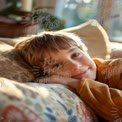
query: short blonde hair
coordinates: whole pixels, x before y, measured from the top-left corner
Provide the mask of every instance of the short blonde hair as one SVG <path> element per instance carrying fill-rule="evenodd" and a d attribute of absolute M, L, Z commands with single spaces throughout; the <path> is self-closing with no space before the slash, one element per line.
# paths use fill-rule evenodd
<path fill-rule="evenodd" d="M 66 32 L 56 31 L 58 32 L 46 31 L 44 32 L 43 32 L 39 35 L 37 35 L 27 40 L 21 42 L 16 45 L 15 47 L 24 58 L 27 62 L 28 63 L 32 66 L 37 66 L 41 67 L 40 64 L 41 61 L 43 60 L 44 52 L 49 51 L 53 51 L 53 52 L 57 51 L 56 52 L 62 49 L 66 49 L 72 46 L 76 46 L 82 50 L 86 52 L 87 50 L 86 46 L 84 44 L 80 38 L 72 33 Z"/>

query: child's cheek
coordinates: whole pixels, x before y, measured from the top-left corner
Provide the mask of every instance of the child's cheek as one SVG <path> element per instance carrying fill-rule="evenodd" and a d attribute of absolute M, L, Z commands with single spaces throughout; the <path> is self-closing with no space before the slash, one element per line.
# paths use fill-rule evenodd
<path fill-rule="evenodd" d="M 71 77 L 71 73 L 67 70 L 60 70 L 58 71 L 50 73 L 53 75 L 59 75 L 65 77 Z"/>

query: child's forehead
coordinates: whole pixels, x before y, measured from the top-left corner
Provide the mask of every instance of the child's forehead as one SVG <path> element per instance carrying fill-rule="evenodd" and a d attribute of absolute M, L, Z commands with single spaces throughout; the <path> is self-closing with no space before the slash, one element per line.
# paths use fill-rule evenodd
<path fill-rule="evenodd" d="M 60 57 L 62 57 L 61 52 L 62 54 L 63 49 L 59 51 L 54 52 L 56 51 L 47 51 L 44 53 L 43 54 L 42 58 L 41 59 L 41 63 L 44 64 L 54 64 L 62 62 L 62 58 Z M 65 50 L 68 51 L 68 49 Z"/>
<path fill-rule="evenodd" d="M 56 57 L 61 54 L 62 54 L 63 51 L 68 52 L 71 50 L 75 49 L 74 48 L 78 49 L 78 47 L 74 46 L 69 46 L 71 47 L 63 48 L 55 50 L 52 49 L 46 50 L 43 51 L 43 58 L 47 58 L 50 59 Z"/>
<path fill-rule="evenodd" d="M 78 50 L 79 48 L 75 46 L 71 46 L 71 47 L 65 49 L 61 49 L 56 51 L 52 50 L 48 50 L 44 51 L 41 59 L 43 60 L 41 60 L 42 62 L 49 61 L 60 61 L 60 57 L 63 57 L 61 56 L 65 54 L 66 56 L 71 53 L 75 50 Z"/>
<path fill-rule="evenodd" d="M 44 52 L 43 53 L 43 54 L 41 58 L 41 61 L 42 63 L 52 61 L 58 61 L 60 59 L 58 58 L 53 55 L 58 55 L 59 52 L 57 51 L 58 52 L 52 51 L 46 51 Z"/>
<path fill-rule="evenodd" d="M 41 63 L 43 65 L 53 65 L 61 62 L 61 60 L 57 58 L 49 58 L 45 57 Z"/>

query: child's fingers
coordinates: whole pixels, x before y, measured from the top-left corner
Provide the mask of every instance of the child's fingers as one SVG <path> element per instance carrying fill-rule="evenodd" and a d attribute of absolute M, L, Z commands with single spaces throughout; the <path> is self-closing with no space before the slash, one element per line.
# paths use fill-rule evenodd
<path fill-rule="evenodd" d="M 51 82 L 51 78 L 50 77 L 46 77 L 47 78 L 38 79 L 40 80 L 37 82 L 42 83 L 48 84 L 47 83 Z"/>
<path fill-rule="evenodd" d="M 47 77 L 39 80 L 39 83 L 47 83 L 45 84 L 50 83 L 60 84 L 67 85 L 70 80 L 69 79 L 71 78 L 61 76 L 53 75 L 54 76 Z"/>
<path fill-rule="evenodd" d="M 49 76 L 51 77 L 47 77 L 40 79 L 39 78 L 39 83 L 46 83 L 44 84 L 51 83 L 56 83 L 60 82 L 56 79 L 58 79 L 57 76 Z"/>
<path fill-rule="evenodd" d="M 39 83 L 52 84 L 60 84 L 68 86 L 74 89 L 78 89 L 77 88 L 79 85 L 81 80 L 79 79 L 74 79 L 69 77 L 57 76 L 55 75 L 47 78 L 41 79 L 40 78 Z"/>

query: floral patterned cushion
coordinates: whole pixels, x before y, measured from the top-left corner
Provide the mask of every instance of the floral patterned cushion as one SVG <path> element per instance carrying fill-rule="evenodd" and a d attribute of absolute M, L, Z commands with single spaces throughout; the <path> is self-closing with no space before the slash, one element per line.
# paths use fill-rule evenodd
<path fill-rule="evenodd" d="M 81 99 L 74 93 L 66 87 L 62 85 L 56 84 L 45 84 L 33 83 L 29 83 L 23 84 L 25 83 L 19 83 L 15 81 L 9 80 L 4 78 L 0 78 L 0 122 L 27 122 L 97 122 L 97 119 L 95 115 Z"/>

